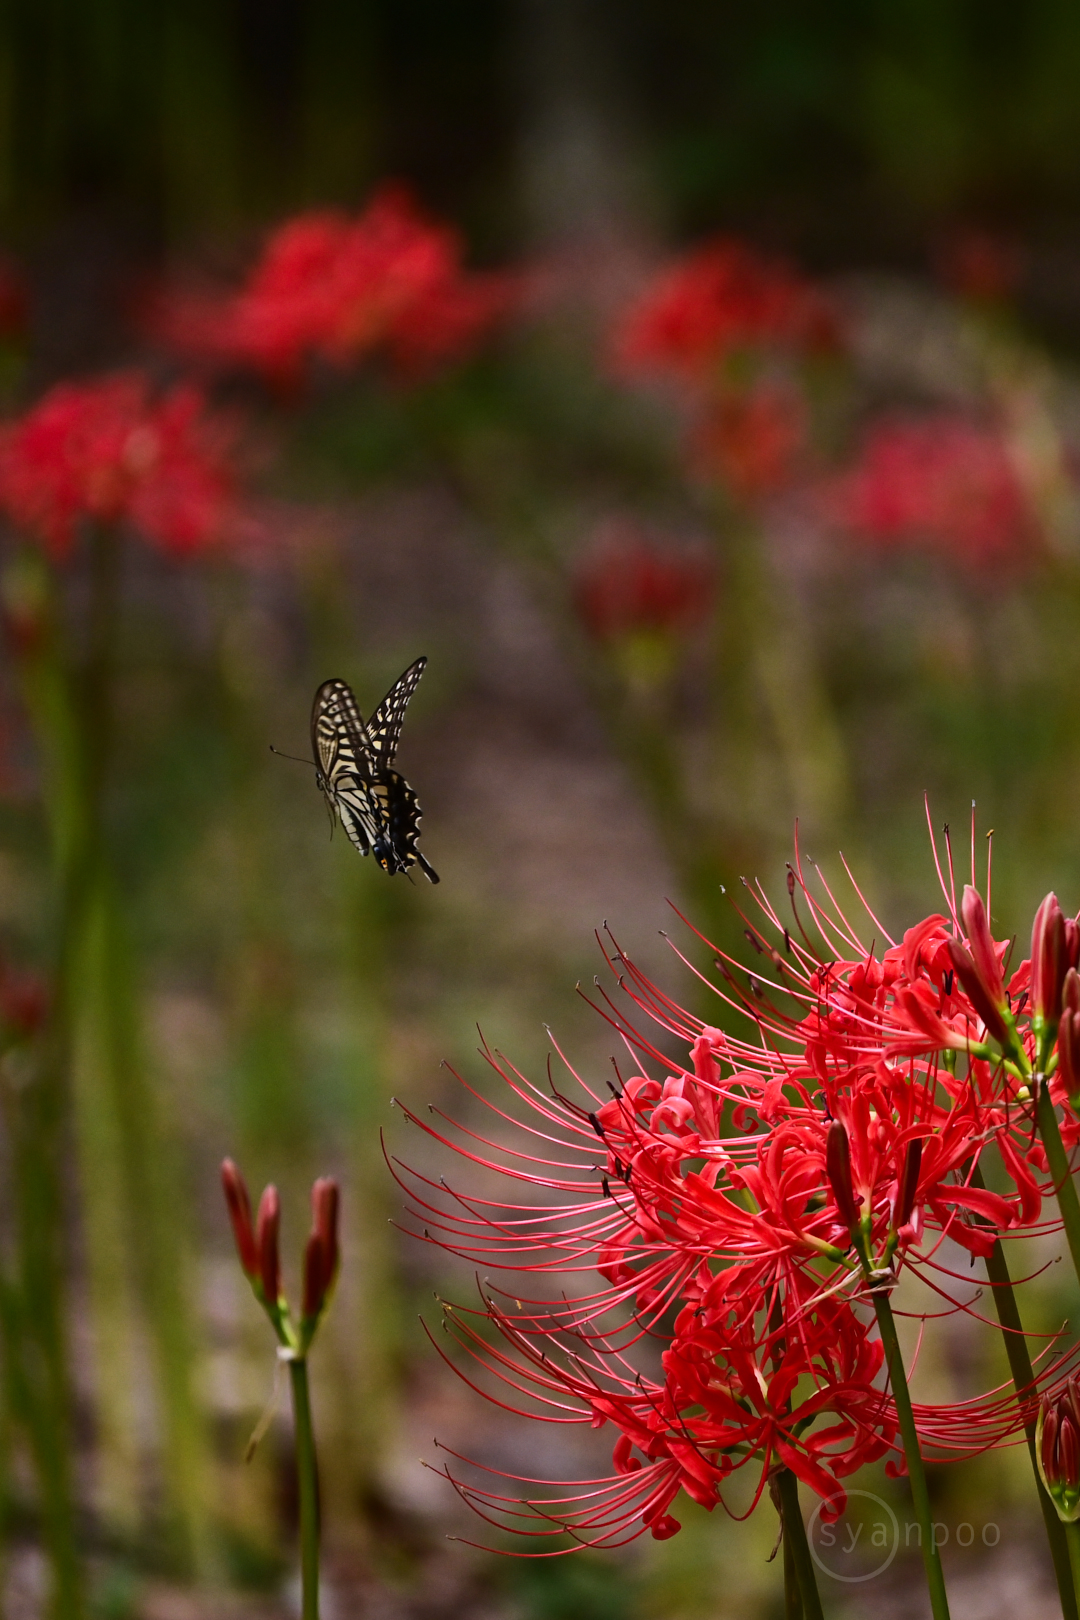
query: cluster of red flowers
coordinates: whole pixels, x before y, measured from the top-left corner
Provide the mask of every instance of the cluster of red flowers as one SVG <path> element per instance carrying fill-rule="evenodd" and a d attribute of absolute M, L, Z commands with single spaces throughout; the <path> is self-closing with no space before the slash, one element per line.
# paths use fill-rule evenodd
<path fill-rule="evenodd" d="M 800 369 L 808 359 L 837 348 L 840 327 L 833 307 L 821 291 L 784 262 L 763 255 L 740 241 L 720 237 L 663 272 L 621 319 L 613 341 L 616 364 L 623 374 L 669 376 L 690 390 L 697 420 L 691 439 L 690 460 L 696 472 L 707 479 L 718 479 L 739 501 L 754 502 L 782 488 L 791 480 L 807 441 L 808 418 Z"/>
<path fill-rule="evenodd" d="M 786 353 L 811 353 L 833 348 L 839 338 L 835 313 L 820 291 L 783 261 L 770 258 L 737 239 L 721 237 L 692 253 L 661 274 L 623 318 L 613 340 L 617 363 L 629 372 L 668 372 L 685 378 L 710 380 L 727 359 L 747 351 L 780 350 Z"/>
<path fill-rule="evenodd" d="M 1076 1141 L 1080 1046 L 1080 929 L 1049 896 L 1036 917 L 1031 957 L 1007 977 L 1008 944 L 993 939 L 975 883 L 957 899 L 950 848 L 944 911 L 927 917 L 894 943 L 873 918 L 883 951 L 863 945 L 826 886 L 818 897 L 797 864 L 789 870 L 790 923 L 756 890 L 760 916 L 746 931 L 759 956 L 752 972 L 721 956 L 720 1001 L 750 1022 L 747 1039 L 737 1039 L 681 1010 L 617 950 L 608 959 L 637 1012 L 606 995 L 601 1009 L 619 1034 L 634 1070 L 603 1096 L 574 1074 L 581 1102 L 535 1085 L 492 1053 L 489 1060 L 536 1117 L 520 1149 L 467 1129 L 460 1138 L 408 1116 L 471 1161 L 530 1187 L 530 1202 L 501 1202 L 400 1171 L 428 1240 L 491 1267 L 553 1278 L 583 1271 L 589 1280 L 576 1298 L 528 1298 L 519 1277 L 504 1289 L 488 1284 L 475 1310 L 448 1309 L 448 1322 L 472 1357 L 512 1393 L 491 1398 L 529 1416 L 616 1427 L 612 1474 L 566 1496 L 507 1496 L 451 1476 L 463 1496 L 494 1522 L 534 1535 L 607 1546 L 647 1529 L 661 1539 L 679 1528 L 669 1510 L 680 1489 L 708 1508 L 723 1503 L 731 1475 L 756 1464 L 756 1501 L 772 1468 L 785 1465 L 824 1499 L 826 1516 L 843 1509 L 843 1479 L 863 1463 L 897 1451 L 897 1417 L 869 1302 L 907 1270 L 960 1309 L 944 1240 L 985 1257 L 999 1236 L 1056 1228 L 1045 1154 L 1032 1135 L 1032 1107 L 1043 1074 L 1065 1115 L 1065 1140 Z M 1014 1435 L 1022 1421 L 1016 1396 L 994 1392 L 976 1401 L 914 1408 L 924 1454 L 942 1459 L 971 1454 Z M 674 1062 L 637 1023 L 640 1011 L 689 1048 L 685 1063 Z M 998 1191 L 984 1185 L 980 1168 L 993 1145 Z M 1063 1361 L 1041 1369 L 1039 1383 L 1060 1380 Z"/>
<path fill-rule="evenodd" d="M 577 567 L 574 583 L 575 604 L 588 633 L 601 643 L 639 634 L 661 635 L 682 632 L 703 621 L 711 607 L 716 576 L 712 561 L 701 548 L 662 546 L 649 539 L 635 525 L 614 521 L 605 526 Z"/>
<path fill-rule="evenodd" d="M 242 288 L 226 296 L 165 296 L 149 316 L 157 335 L 184 354 L 224 366 L 250 368 L 279 386 L 295 387 L 312 357 L 340 367 L 380 353 L 403 371 L 415 371 L 465 356 L 509 309 L 514 285 L 506 275 L 467 273 L 462 267 L 462 243 L 457 231 L 427 219 L 402 187 L 386 186 L 356 218 L 332 211 L 313 212 L 292 218 L 272 234 Z"/>
<path fill-rule="evenodd" d="M 856 464 L 833 484 L 826 497 L 830 513 L 842 526 L 883 545 L 918 542 L 960 553 L 973 565 L 991 561 L 1018 548 L 1036 529 L 1036 514 L 1002 431 L 956 415 L 940 415 L 920 420 L 885 420 L 870 429 Z"/>
<path fill-rule="evenodd" d="M 81 522 L 128 525 L 165 550 L 182 556 L 239 533 L 242 526 L 229 454 L 231 437 L 220 420 L 209 415 L 199 390 L 184 384 L 156 396 L 144 375 L 129 372 L 82 383 L 59 383 L 19 419 L 0 430 L 0 507 L 18 530 L 39 539 L 58 557 L 68 550 Z"/>

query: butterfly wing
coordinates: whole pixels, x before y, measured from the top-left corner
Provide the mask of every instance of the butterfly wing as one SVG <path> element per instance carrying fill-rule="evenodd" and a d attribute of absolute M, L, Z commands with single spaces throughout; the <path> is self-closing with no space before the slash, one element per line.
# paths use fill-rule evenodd
<path fill-rule="evenodd" d="M 373 713 L 366 727 L 373 765 L 376 771 L 390 770 L 395 758 L 406 709 L 426 666 L 427 656 L 420 656 L 400 676 Z"/>
<path fill-rule="evenodd" d="M 320 774 L 331 788 L 342 772 L 370 778 L 374 768 L 371 740 L 350 686 L 341 679 L 329 679 L 321 685 L 315 695 L 311 718 L 312 751 Z"/>
<path fill-rule="evenodd" d="M 311 716 L 312 751 L 316 762 L 317 782 L 325 797 L 332 819 L 336 812 L 350 840 L 364 856 L 386 837 L 386 828 L 379 803 L 373 792 L 370 740 L 352 690 L 344 680 L 332 679 L 323 683 L 316 693 Z"/>
<path fill-rule="evenodd" d="M 389 873 L 407 870 L 418 864 L 432 884 L 440 882 L 439 876 L 418 848 L 419 828 L 422 813 L 415 792 L 397 771 L 389 770 L 382 773 L 373 788 L 386 829 L 386 847 L 382 850 L 376 847 L 376 855 Z"/>
<path fill-rule="evenodd" d="M 333 794 L 332 801 L 347 836 L 360 853 L 365 856 L 374 851 L 381 864 L 386 865 L 380 854 L 387 841 L 388 831 L 378 796 L 370 784 L 359 779 L 342 780 Z"/>

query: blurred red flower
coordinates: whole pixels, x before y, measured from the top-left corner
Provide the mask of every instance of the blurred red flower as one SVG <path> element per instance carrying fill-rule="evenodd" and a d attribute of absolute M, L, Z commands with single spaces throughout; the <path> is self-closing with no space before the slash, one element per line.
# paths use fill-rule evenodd
<path fill-rule="evenodd" d="M 775 492 L 790 483 L 806 441 L 807 425 L 805 404 L 796 389 L 762 382 L 745 391 L 724 393 L 715 403 L 696 436 L 700 472 L 707 477 L 719 475 L 733 495 L 743 501 L 754 501 Z"/>
<path fill-rule="evenodd" d="M 678 633 L 704 621 L 711 609 L 715 585 L 715 569 L 711 558 L 702 547 L 660 545 L 650 540 L 631 523 L 614 522 L 605 526 L 575 571 L 574 594 L 579 616 L 591 636 L 602 642 L 643 632 L 657 634 Z"/>
<path fill-rule="evenodd" d="M 455 230 L 427 219 L 401 185 L 380 188 L 364 212 L 355 217 L 332 211 L 311 212 L 287 221 L 272 233 L 242 288 L 228 296 L 165 294 L 150 313 L 149 323 L 158 336 L 183 353 L 221 365 L 250 368 L 282 387 L 296 387 L 309 357 L 344 366 L 380 352 L 402 371 L 413 372 L 466 356 L 510 308 L 516 285 L 509 275 L 463 271 L 461 238 Z"/>
<path fill-rule="evenodd" d="M 766 256 L 735 238 L 719 237 L 662 271 L 621 320 L 614 335 L 614 354 L 621 369 L 632 372 L 668 372 L 691 380 L 706 376 L 737 350 L 780 348 L 802 354 L 835 348 L 839 338 L 839 319 L 826 296 L 784 261 Z"/>
<path fill-rule="evenodd" d="M 20 1040 L 29 1038 L 42 1028 L 50 1010 L 51 996 L 49 984 L 37 974 L 26 970 L 17 970 L 5 962 L 0 962 L 0 1039 Z"/>
<path fill-rule="evenodd" d="M 1023 269 L 1022 255 L 1016 245 L 989 231 L 968 229 L 958 231 L 946 240 L 938 256 L 939 273 L 948 288 L 975 303 L 987 305 L 1003 304 L 1014 294 Z"/>
<path fill-rule="evenodd" d="M 943 414 L 919 420 L 892 419 L 878 423 L 868 432 L 856 463 L 828 487 L 825 504 L 830 515 L 843 526 L 883 545 L 920 541 L 951 551 L 976 564 L 993 560 L 1031 540 L 1037 532 L 1037 518 L 1004 435 L 995 426 L 984 426 L 959 415 Z"/>
<path fill-rule="evenodd" d="M 180 385 L 156 397 L 147 378 L 136 371 L 84 382 L 58 384 L 20 418 L 0 428 L 0 508 L 19 530 L 42 541 L 54 555 L 63 556 L 83 521 L 129 525 L 167 552 L 185 555 L 241 533 L 245 527 L 235 496 L 235 480 L 230 458 L 231 434 L 221 420 L 207 414 L 202 394 L 191 385 Z"/>

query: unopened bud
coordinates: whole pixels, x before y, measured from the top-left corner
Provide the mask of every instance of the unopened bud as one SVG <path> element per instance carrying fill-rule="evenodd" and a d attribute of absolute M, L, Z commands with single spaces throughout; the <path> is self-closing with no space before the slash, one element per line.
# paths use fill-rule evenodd
<path fill-rule="evenodd" d="M 964 890 L 961 910 L 971 957 L 982 985 L 992 1004 L 997 1007 L 1005 1006 L 1004 984 L 1000 964 L 981 896 L 973 886 L 967 885 Z"/>
<path fill-rule="evenodd" d="M 305 1249 L 303 1275 L 302 1311 L 305 1318 L 312 1318 L 318 1316 L 324 1304 L 328 1283 L 328 1270 L 324 1246 L 318 1234 L 313 1232 L 309 1235 Z"/>
<path fill-rule="evenodd" d="M 921 1138 L 915 1138 L 908 1143 L 903 1167 L 898 1184 L 893 1220 L 894 1230 L 906 1226 L 910 1223 L 917 1193 L 923 1145 Z"/>
<path fill-rule="evenodd" d="M 331 1274 L 336 1273 L 339 1261 L 338 1240 L 339 1191 L 337 1181 L 328 1177 L 316 1179 L 312 1191 L 313 1230 L 318 1233 L 326 1250 Z"/>
<path fill-rule="evenodd" d="M 1065 920 L 1056 896 L 1051 892 L 1038 907 L 1033 924 L 1031 951 L 1031 999 L 1033 1012 L 1047 1023 L 1054 1024 L 1060 1015 L 1063 982 L 1068 966 Z"/>
<path fill-rule="evenodd" d="M 846 1129 L 841 1121 L 835 1119 L 829 1127 L 826 1148 L 826 1170 L 841 1220 L 852 1231 L 859 1226 L 861 1217 L 860 1209 L 855 1200 L 852 1177 L 849 1140 Z"/>
<path fill-rule="evenodd" d="M 276 1187 L 270 1185 L 264 1190 L 259 1207 L 256 1226 L 256 1243 L 258 1262 L 258 1274 L 266 1304 L 272 1307 L 277 1305 L 280 1294 L 280 1268 L 279 1247 L 280 1201 Z"/>
<path fill-rule="evenodd" d="M 221 1166 L 221 1179 L 238 1254 L 242 1268 L 249 1278 L 253 1278 L 258 1272 L 258 1256 L 255 1236 L 252 1224 L 250 1200 L 245 1181 L 234 1161 L 226 1157 Z"/>
<path fill-rule="evenodd" d="M 313 1228 L 306 1245 L 303 1280 L 303 1313 L 305 1317 L 315 1317 L 320 1313 L 336 1275 L 339 1259 L 337 1231 L 339 1196 L 337 1183 L 330 1178 L 319 1178 L 312 1188 Z"/>
<path fill-rule="evenodd" d="M 990 1034 L 1002 1045 L 1009 1043 L 1010 1035 L 999 1006 L 990 995 L 972 956 L 956 939 L 949 939 L 948 948 L 953 967 L 972 1005 Z"/>
<path fill-rule="evenodd" d="M 1057 1032 L 1058 1072 L 1065 1090 L 1074 1109 L 1080 1104 L 1080 1011 L 1066 1005 L 1062 1013 Z M 1070 970 L 1075 978 L 1076 970 Z"/>
<path fill-rule="evenodd" d="M 1080 975 L 1075 966 L 1071 966 L 1064 979 L 1062 999 L 1063 1008 L 1080 1013 Z"/>
<path fill-rule="evenodd" d="M 1080 965 L 1080 921 L 1074 918 L 1067 918 L 1064 923 L 1065 933 L 1067 967 L 1076 969 Z"/>
<path fill-rule="evenodd" d="M 1080 1519 L 1080 1399 L 1075 1375 L 1056 1396 L 1044 1395 L 1041 1400 L 1036 1432 L 1036 1455 L 1040 1476 L 1060 1518 L 1067 1523 Z"/>

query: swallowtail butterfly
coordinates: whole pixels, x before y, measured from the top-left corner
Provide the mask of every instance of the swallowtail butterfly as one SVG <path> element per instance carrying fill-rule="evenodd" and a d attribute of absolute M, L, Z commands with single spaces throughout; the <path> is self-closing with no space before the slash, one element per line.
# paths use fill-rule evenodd
<path fill-rule="evenodd" d="M 315 696 L 311 719 L 311 733 L 317 785 L 324 794 L 332 821 L 336 814 L 350 840 L 363 856 L 373 853 L 378 864 L 391 876 L 418 864 L 433 884 L 440 878 L 417 847 L 421 812 L 415 793 L 402 776 L 392 768 L 407 706 L 426 665 L 426 657 L 419 657 L 399 677 L 366 723 L 363 719 L 352 690 L 344 680 L 332 679 L 322 683 Z"/>

